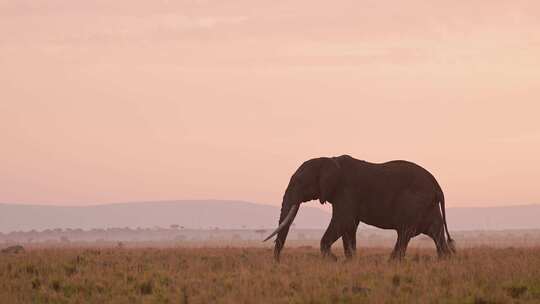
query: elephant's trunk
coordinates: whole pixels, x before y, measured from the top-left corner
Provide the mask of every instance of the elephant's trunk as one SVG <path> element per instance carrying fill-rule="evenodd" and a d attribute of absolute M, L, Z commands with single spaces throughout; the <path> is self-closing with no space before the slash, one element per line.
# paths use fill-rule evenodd
<path fill-rule="evenodd" d="M 277 237 L 275 241 L 274 256 L 277 261 L 279 261 L 280 253 L 284 245 L 291 225 L 295 218 L 299 208 L 300 203 L 291 203 L 291 200 L 288 199 L 286 194 L 283 201 L 280 214 L 279 225 L 277 229 L 265 239 L 265 241 L 277 234 Z"/>
<path fill-rule="evenodd" d="M 291 224 L 295 217 L 299 206 L 297 205 L 293 205 L 289 210 L 287 213 L 284 213 L 282 208 L 280 219 L 280 222 L 278 228 L 273 231 L 263 242 L 264 242 L 271 238 L 282 231 L 288 226 Z M 285 217 L 283 215 L 287 214 Z"/>

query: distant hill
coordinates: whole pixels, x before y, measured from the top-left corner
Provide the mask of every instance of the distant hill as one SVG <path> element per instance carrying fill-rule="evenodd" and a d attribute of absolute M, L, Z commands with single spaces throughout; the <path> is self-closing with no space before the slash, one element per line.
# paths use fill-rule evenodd
<path fill-rule="evenodd" d="M 39 230 L 58 228 L 80 228 L 84 229 L 122 227 L 168 227 L 172 224 L 197 229 L 205 229 L 217 227 L 222 229 L 255 228 L 271 228 L 276 226 L 279 214 L 279 207 L 238 201 L 202 200 L 200 201 L 170 201 L 125 203 L 75 207 L 7 204 L 0 204 L 0 232 Z M 516 229 L 540 229 L 540 205 L 525 205 L 523 206 L 474 208 L 447 208 L 448 223 L 450 230 L 493 230 Z M 312 207 L 307 204 L 302 206 L 294 223 L 297 228 L 311 228 L 318 229 L 327 227 L 331 214 L 325 210 Z"/>
<path fill-rule="evenodd" d="M 518 206 L 494 207 L 474 207 L 452 208 L 447 208 L 447 219 L 450 230 L 495 230 L 518 229 L 540 229 L 540 205 L 520 205 Z"/>
<path fill-rule="evenodd" d="M 0 204 L 0 231 L 5 232 L 14 231 L 41 230 L 51 228 L 80 228 L 85 229 L 119 227 L 168 227 L 174 224 L 193 229 L 218 227 L 224 229 L 253 228 L 267 228 L 276 226 L 279 216 L 279 207 L 239 201 L 202 200 L 198 201 L 169 201 L 125 203 L 75 207 L 57 206 L 28 205 Z M 319 228 L 328 224 L 330 216 L 328 212 L 313 207 L 303 206 L 295 221 L 296 227 L 311 228 Z"/>

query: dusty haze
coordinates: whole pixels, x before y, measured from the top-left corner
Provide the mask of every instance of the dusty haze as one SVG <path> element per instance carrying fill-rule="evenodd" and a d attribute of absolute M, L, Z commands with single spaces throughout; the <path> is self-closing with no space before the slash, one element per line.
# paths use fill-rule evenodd
<path fill-rule="evenodd" d="M 182 199 L 241 199 L 278 205 L 288 179 L 301 162 L 311 157 L 347 154 L 373 162 L 401 159 L 412 160 L 431 170 L 445 190 L 448 206 L 484 206 L 539 203 L 540 156 L 540 2 L 536 1 L 368 1 L 273 1 L 269 2 L 237 1 L 22 1 L 0 0 L 0 202 L 74 205 L 126 201 Z"/>

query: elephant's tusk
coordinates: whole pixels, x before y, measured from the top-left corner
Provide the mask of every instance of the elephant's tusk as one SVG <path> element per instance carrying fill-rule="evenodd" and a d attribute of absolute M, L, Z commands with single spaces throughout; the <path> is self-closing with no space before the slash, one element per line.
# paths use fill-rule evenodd
<path fill-rule="evenodd" d="M 285 227 L 292 222 L 297 211 L 299 207 L 300 206 L 295 204 L 291 209 L 286 217 L 283 221 L 274 232 L 267 237 L 263 242 L 265 242 L 269 239 L 271 238 L 278 233 Z"/>

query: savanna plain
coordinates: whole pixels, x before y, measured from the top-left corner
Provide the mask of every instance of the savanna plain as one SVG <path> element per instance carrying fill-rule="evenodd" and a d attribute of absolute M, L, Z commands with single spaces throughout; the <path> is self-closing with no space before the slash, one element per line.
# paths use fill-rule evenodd
<path fill-rule="evenodd" d="M 252 241 L 239 243 L 161 244 L 102 244 L 58 246 L 30 246 L 20 252 L 2 253 L 0 260 L 0 303 L 540 303 L 540 245 L 516 246 L 512 243 L 497 242 L 496 245 L 466 243 L 453 258 L 438 260 L 433 247 L 411 245 L 403 262 L 388 262 L 389 246 L 360 246 L 356 257 L 350 261 L 344 258 L 339 243 L 333 249 L 340 259 L 336 262 L 321 259 L 316 241 L 290 242 L 283 253 L 281 263 L 274 263 L 271 246 Z"/>

